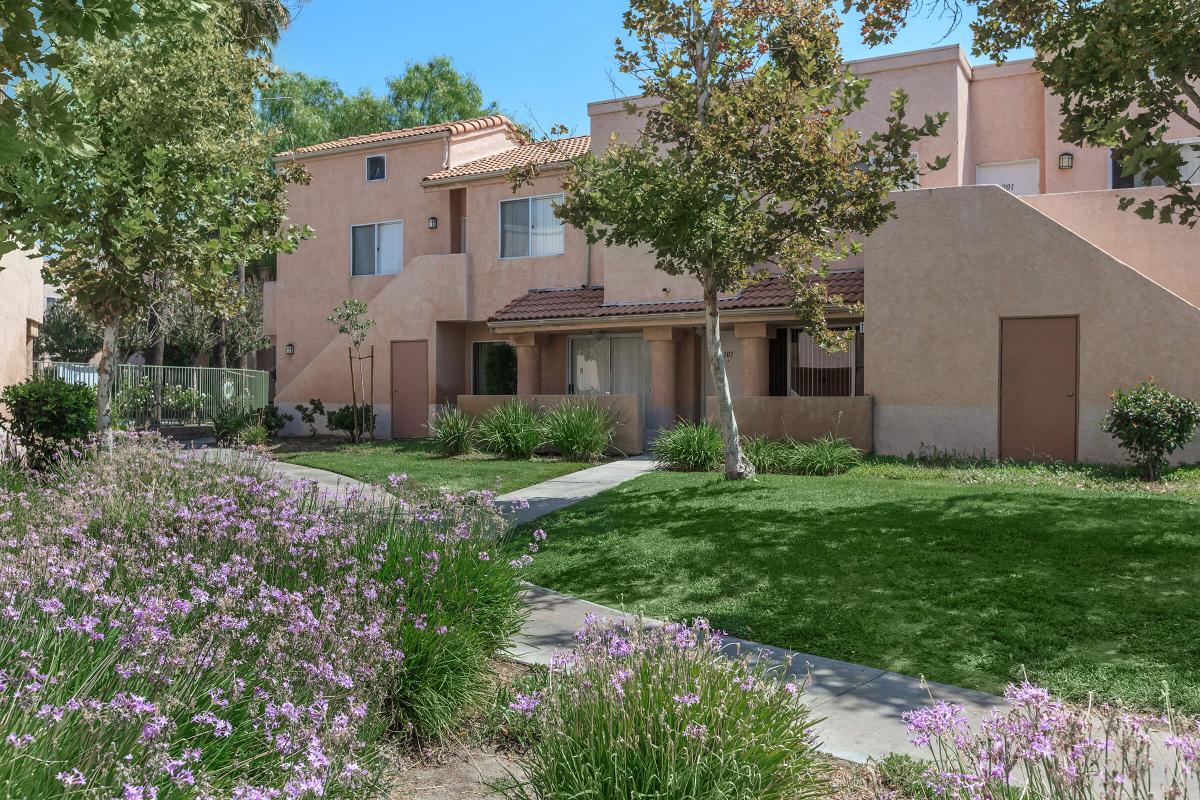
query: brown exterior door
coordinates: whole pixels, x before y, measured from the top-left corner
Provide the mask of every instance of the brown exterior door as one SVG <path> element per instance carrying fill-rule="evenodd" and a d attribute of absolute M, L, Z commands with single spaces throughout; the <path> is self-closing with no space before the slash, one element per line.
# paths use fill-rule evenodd
<path fill-rule="evenodd" d="M 1040 317 L 1001 319 L 1000 397 L 1000 458 L 1073 461 L 1077 451 L 1077 379 L 1078 319 L 1074 317 Z"/>
<path fill-rule="evenodd" d="M 428 401 L 428 365 L 427 340 L 391 341 L 391 390 L 392 438 L 422 438 L 427 436 Z"/>

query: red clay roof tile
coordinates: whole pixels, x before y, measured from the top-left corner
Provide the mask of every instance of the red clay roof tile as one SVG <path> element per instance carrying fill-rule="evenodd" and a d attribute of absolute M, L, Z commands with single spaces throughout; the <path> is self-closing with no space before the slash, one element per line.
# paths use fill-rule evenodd
<path fill-rule="evenodd" d="M 577 157 L 589 150 L 591 137 L 586 135 L 547 142 L 536 142 L 515 147 L 434 173 L 423 179 L 422 183 L 427 184 L 490 174 L 506 172 L 514 167 L 532 165 L 546 165 L 564 162 Z"/>
<path fill-rule="evenodd" d="M 513 124 L 504 115 L 492 115 L 486 117 L 420 126 L 391 131 L 348 137 L 332 141 L 309 145 L 280 153 L 275 157 L 282 157 L 323 153 L 349 147 L 373 144 L 380 144 L 433 133 L 443 133 L 454 135 L 493 128 L 506 127 L 515 130 Z"/>

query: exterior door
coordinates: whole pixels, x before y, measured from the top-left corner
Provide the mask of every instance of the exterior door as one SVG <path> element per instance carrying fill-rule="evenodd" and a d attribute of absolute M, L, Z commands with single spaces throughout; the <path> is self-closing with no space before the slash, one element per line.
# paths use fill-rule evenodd
<path fill-rule="evenodd" d="M 1001 319 L 1000 396 L 1000 458 L 1075 461 L 1077 453 L 1077 381 L 1078 319 L 1074 317 L 1040 317 Z"/>
<path fill-rule="evenodd" d="M 422 438 L 428 435 L 428 365 L 427 340 L 391 341 L 391 392 L 392 438 Z"/>

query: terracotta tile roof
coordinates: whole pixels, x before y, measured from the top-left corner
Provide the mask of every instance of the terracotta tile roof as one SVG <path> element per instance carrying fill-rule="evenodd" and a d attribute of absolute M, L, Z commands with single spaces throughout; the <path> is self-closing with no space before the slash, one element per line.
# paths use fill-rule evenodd
<path fill-rule="evenodd" d="M 451 135 L 456 135 L 498 127 L 507 127 L 515 130 L 513 124 L 504 115 L 492 115 L 480 118 L 420 126 L 398 130 L 355 136 L 301 147 L 278 154 L 277 157 L 322 153 L 349 147 L 382 143 L 435 133 L 445 133 Z"/>
<path fill-rule="evenodd" d="M 474 176 L 506 172 L 513 167 L 533 164 L 542 165 L 552 164 L 576 158 L 589 150 L 591 137 L 586 135 L 557 140 L 550 142 L 538 142 L 518 146 L 435 173 L 425 177 L 422 183 L 433 183 Z"/>
<path fill-rule="evenodd" d="M 517 298 L 492 316 L 489 322 L 507 322 L 578 318 L 599 318 L 623 316 L 699 312 L 703 311 L 703 301 L 696 299 L 654 302 L 605 304 L 603 286 L 587 286 L 570 289 L 534 289 Z M 734 297 L 721 300 L 719 304 L 722 310 L 781 308 L 789 305 L 793 294 L 782 277 L 773 277 L 747 287 Z M 829 271 L 825 279 L 832 294 L 840 295 L 846 303 L 861 303 L 864 293 L 864 278 L 862 269 Z"/>

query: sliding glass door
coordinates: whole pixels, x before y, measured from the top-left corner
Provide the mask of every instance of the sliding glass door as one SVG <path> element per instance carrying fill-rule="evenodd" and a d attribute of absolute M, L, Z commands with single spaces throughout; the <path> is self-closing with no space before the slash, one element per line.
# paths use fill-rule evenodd
<path fill-rule="evenodd" d="M 574 394 L 585 395 L 637 395 L 643 398 L 643 405 L 649 392 L 648 361 L 648 347 L 640 336 L 606 336 L 602 338 L 587 336 L 571 338 L 569 391 Z"/>

